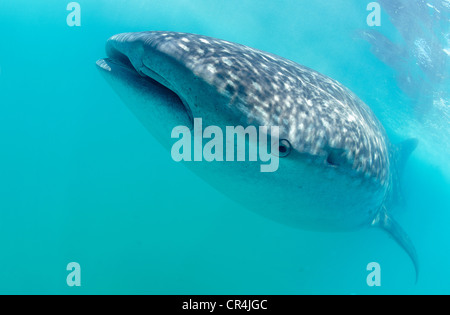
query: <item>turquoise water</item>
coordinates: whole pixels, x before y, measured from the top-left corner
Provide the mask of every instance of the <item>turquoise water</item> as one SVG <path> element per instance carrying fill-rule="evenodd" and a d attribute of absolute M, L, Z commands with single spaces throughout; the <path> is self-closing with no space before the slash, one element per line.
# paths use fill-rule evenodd
<path fill-rule="evenodd" d="M 420 10 L 411 4 L 406 20 L 391 14 L 385 1 L 379 1 L 384 7 L 381 27 L 371 28 L 366 23 L 368 1 L 356 0 L 272 1 L 227 0 L 81 1 L 81 27 L 69 27 L 66 22 L 68 1 L 56 0 L 37 1 L 5 0 L 0 5 L 0 293 L 124 294 L 383 294 L 450 293 L 450 169 L 448 165 L 450 133 L 448 0 L 428 1 L 436 9 Z M 109 37 L 118 33 L 145 30 L 167 30 L 202 34 L 240 43 L 277 54 L 305 65 L 336 79 L 351 89 L 372 108 L 394 141 L 416 136 L 421 143 L 407 165 L 404 181 L 406 207 L 397 211 L 396 217 L 415 243 L 421 263 L 420 280 L 415 286 L 413 267 L 406 254 L 383 232 L 370 229 L 356 232 L 335 234 L 296 230 L 259 217 L 222 195 L 173 160 L 129 111 L 96 70 L 94 61 L 105 56 L 104 44 Z M 382 287 L 368 287 L 366 265 L 374 261 L 380 263 L 382 270 Z M 368 31 L 375 31 L 398 43 L 400 59 L 396 61 L 389 46 L 367 40 Z M 81 267 L 81 287 L 68 287 L 66 265 L 77 261 Z M 427 46 L 420 39 L 434 45 Z"/>

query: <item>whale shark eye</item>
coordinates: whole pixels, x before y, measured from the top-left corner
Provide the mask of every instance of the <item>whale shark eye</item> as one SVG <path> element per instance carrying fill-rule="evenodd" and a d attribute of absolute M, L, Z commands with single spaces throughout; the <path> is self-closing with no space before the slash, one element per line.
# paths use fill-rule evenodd
<path fill-rule="evenodd" d="M 292 148 L 291 144 L 289 141 L 285 139 L 281 139 L 279 145 L 279 157 L 283 158 L 288 156 L 291 152 Z"/>

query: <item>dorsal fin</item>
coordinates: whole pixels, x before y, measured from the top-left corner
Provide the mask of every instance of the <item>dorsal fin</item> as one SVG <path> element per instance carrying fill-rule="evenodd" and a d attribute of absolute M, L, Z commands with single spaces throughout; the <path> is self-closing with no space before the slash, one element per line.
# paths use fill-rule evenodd
<path fill-rule="evenodd" d="M 417 147 L 419 142 L 417 139 L 413 138 L 406 140 L 396 145 L 395 155 L 397 171 L 399 175 L 399 179 L 400 178 L 402 177 L 405 166 L 408 159 L 412 153 Z"/>
<path fill-rule="evenodd" d="M 393 151 L 393 163 L 392 174 L 393 172 L 392 187 L 389 208 L 396 206 L 404 206 L 404 199 L 401 187 L 401 183 L 405 167 L 408 160 L 413 151 L 417 148 L 419 142 L 417 139 L 411 138 L 400 143 L 394 146 Z"/>

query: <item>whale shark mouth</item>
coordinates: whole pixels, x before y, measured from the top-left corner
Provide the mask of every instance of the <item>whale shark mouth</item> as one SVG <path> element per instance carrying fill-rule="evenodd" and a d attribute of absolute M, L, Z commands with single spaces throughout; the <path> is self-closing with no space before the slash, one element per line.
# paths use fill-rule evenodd
<path fill-rule="evenodd" d="M 170 83 L 151 69 L 145 67 L 144 71 L 141 69 L 137 69 L 130 60 L 128 56 L 115 49 L 109 48 L 107 52 L 108 57 L 97 61 L 97 66 L 101 69 L 117 76 L 120 76 L 130 84 L 134 81 L 140 81 L 140 86 L 147 86 L 148 88 L 152 88 L 162 94 L 171 94 L 175 95 L 178 102 L 178 104 L 172 104 L 177 107 L 177 112 L 184 112 L 185 119 L 181 119 L 180 123 L 191 128 L 193 127 L 193 114 L 188 104 L 172 87 Z"/>

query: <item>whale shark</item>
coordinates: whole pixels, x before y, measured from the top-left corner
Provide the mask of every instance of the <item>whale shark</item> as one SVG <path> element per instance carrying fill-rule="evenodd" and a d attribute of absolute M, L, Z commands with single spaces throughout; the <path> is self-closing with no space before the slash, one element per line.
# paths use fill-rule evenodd
<path fill-rule="evenodd" d="M 406 161 L 418 144 L 417 140 L 410 139 L 398 144 L 391 143 L 384 128 L 369 107 L 344 85 L 316 71 L 279 56 L 232 42 L 200 35 L 174 32 L 152 31 L 117 34 L 106 42 L 106 57 L 97 61 L 97 66 L 103 76 L 129 108 L 148 130 L 169 151 L 172 143 L 171 132 L 175 126 L 193 127 L 193 121 L 200 117 L 205 125 L 225 126 L 279 126 L 279 169 L 272 173 L 259 172 L 259 164 L 248 161 L 229 163 L 184 163 L 188 168 L 222 193 L 253 211 L 272 220 L 298 228 L 319 231 L 351 231 L 376 226 L 389 233 L 406 252 L 414 264 L 417 282 L 419 270 L 417 253 L 410 238 L 391 214 L 401 201 L 400 181 Z M 256 146 L 253 140 L 247 138 L 248 146 Z"/>

